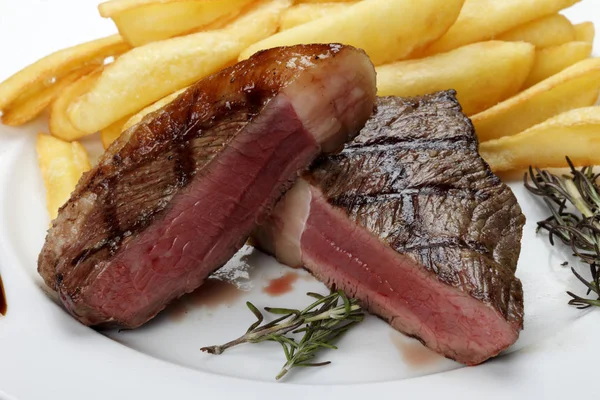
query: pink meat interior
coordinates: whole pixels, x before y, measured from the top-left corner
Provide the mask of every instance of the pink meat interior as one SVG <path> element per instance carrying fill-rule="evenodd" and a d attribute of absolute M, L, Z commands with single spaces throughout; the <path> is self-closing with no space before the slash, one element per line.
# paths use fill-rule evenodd
<path fill-rule="evenodd" d="M 408 257 L 398 253 L 374 236 L 348 219 L 343 212 L 331 206 L 316 188 L 311 187 L 310 209 L 300 241 L 303 263 L 307 269 L 328 286 L 344 290 L 349 296 L 361 299 L 370 311 L 384 318 L 395 328 L 409 335 L 420 338 L 427 346 L 456 360 L 471 365 L 477 364 L 498 353 L 516 340 L 519 327 L 510 325 L 498 312 L 463 292 L 440 282 L 435 275 L 428 272 Z"/>

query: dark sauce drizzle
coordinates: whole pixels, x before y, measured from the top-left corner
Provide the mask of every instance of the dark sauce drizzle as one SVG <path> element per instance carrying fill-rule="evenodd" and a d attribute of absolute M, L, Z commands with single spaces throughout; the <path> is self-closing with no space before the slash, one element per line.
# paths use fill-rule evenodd
<path fill-rule="evenodd" d="M 0 276 L 0 314 L 5 317 L 7 310 L 7 305 L 5 293 L 3 285 L 2 279 Z"/>

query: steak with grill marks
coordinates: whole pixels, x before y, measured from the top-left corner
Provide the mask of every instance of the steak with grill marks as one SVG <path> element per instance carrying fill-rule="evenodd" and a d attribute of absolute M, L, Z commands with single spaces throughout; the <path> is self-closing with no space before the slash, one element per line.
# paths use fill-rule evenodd
<path fill-rule="evenodd" d="M 38 269 L 48 286 L 56 290 L 65 307 L 82 322 L 89 325 L 107 324 L 133 328 L 149 320 L 174 299 L 199 287 L 208 275 L 227 261 L 243 245 L 256 223 L 264 217 L 297 177 L 321 151 L 337 150 L 360 130 L 372 112 L 375 98 L 375 75 L 373 66 L 364 52 L 348 46 L 315 44 L 267 50 L 196 83 L 165 107 L 148 115 L 138 124 L 127 131 L 109 148 L 96 167 L 84 176 L 52 225 L 39 258 Z"/>
<path fill-rule="evenodd" d="M 378 99 L 376 113 L 367 123 L 359 135 L 339 154 L 320 157 L 309 171 L 279 203 L 267 223 L 260 226 L 255 235 L 257 244 L 290 266 L 303 266 L 328 286 L 340 289 L 362 301 L 366 308 L 384 319 L 394 328 L 418 339 L 432 349 L 450 358 L 469 365 L 478 364 L 495 355 L 515 342 L 523 325 L 523 299 L 521 283 L 515 276 L 525 218 L 511 190 L 496 177 L 478 153 L 478 143 L 470 120 L 463 115 L 453 92 L 449 91 L 411 99 L 388 97 Z"/>

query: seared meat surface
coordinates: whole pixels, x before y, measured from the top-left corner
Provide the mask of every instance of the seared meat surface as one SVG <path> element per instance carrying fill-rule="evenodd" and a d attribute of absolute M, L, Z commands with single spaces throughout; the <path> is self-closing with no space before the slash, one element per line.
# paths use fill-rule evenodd
<path fill-rule="evenodd" d="M 478 143 L 470 120 L 463 115 L 453 92 L 449 91 L 411 99 L 389 97 L 378 99 L 376 112 L 356 138 L 339 154 L 322 156 L 277 206 L 271 217 L 256 232 L 256 239 L 260 246 L 288 265 L 303 266 L 329 286 L 344 290 L 350 296 L 360 299 L 365 306 L 400 331 L 417 338 L 430 348 L 448 357 L 469 365 L 481 363 L 514 343 L 523 327 L 523 297 L 521 283 L 515 276 L 525 218 L 511 190 L 496 177 L 478 153 Z"/>
<path fill-rule="evenodd" d="M 84 176 L 52 225 L 39 258 L 38 269 L 48 286 L 57 291 L 64 306 L 83 323 L 90 325 L 106 324 L 134 328 L 151 319 L 171 301 L 199 287 L 209 274 L 226 262 L 243 244 L 257 222 L 264 218 L 297 177 L 320 152 L 337 150 L 358 132 L 372 112 L 375 98 L 375 75 L 373 66 L 363 51 L 340 45 L 307 45 L 267 50 L 196 83 L 165 107 L 148 115 L 125 133 L 109 148 L 96 167 Z"/>

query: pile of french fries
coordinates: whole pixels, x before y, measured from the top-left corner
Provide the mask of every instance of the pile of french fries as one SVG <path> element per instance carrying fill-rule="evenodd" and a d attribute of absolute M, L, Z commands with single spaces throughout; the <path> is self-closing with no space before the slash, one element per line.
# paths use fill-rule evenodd
<path fill-rule="evenodd" d="M 113 0 L 99 5 L 100 16 L 114 20 L 118 34 L 55 52 L 20 71 L 0 84 L 0 106 L 3 124 L 15 126 L 29 122 L 45 110 L 49 110 L 49 133 L 38 136 L 39 161 L 48 193 L 48 211 L 53 218 L 66 200 L 82 173 L 91 167 L 86 152 L 76 141 L 97 131 L 105 148 L 147 114 L 170 102 L 190 84 L 260 50 L 283 45 L 338 42 L 363 48 L 376 66 L 378 95 L 414 96 L 454 88 L 464 111 L 472 120 L 481 143 L 481 153 L 495 171 L 502 171 L 529 167 L 564 167 L 566 154 L 576 164 L 600 164 L 600 107 L 595 106 L 600 90 L 600 59 L 590 58 L 595 32 L 592 22 L 574 24 L 558 12 L 580 0 L 365 0 L 359 1 L 273 0 Z"/>

